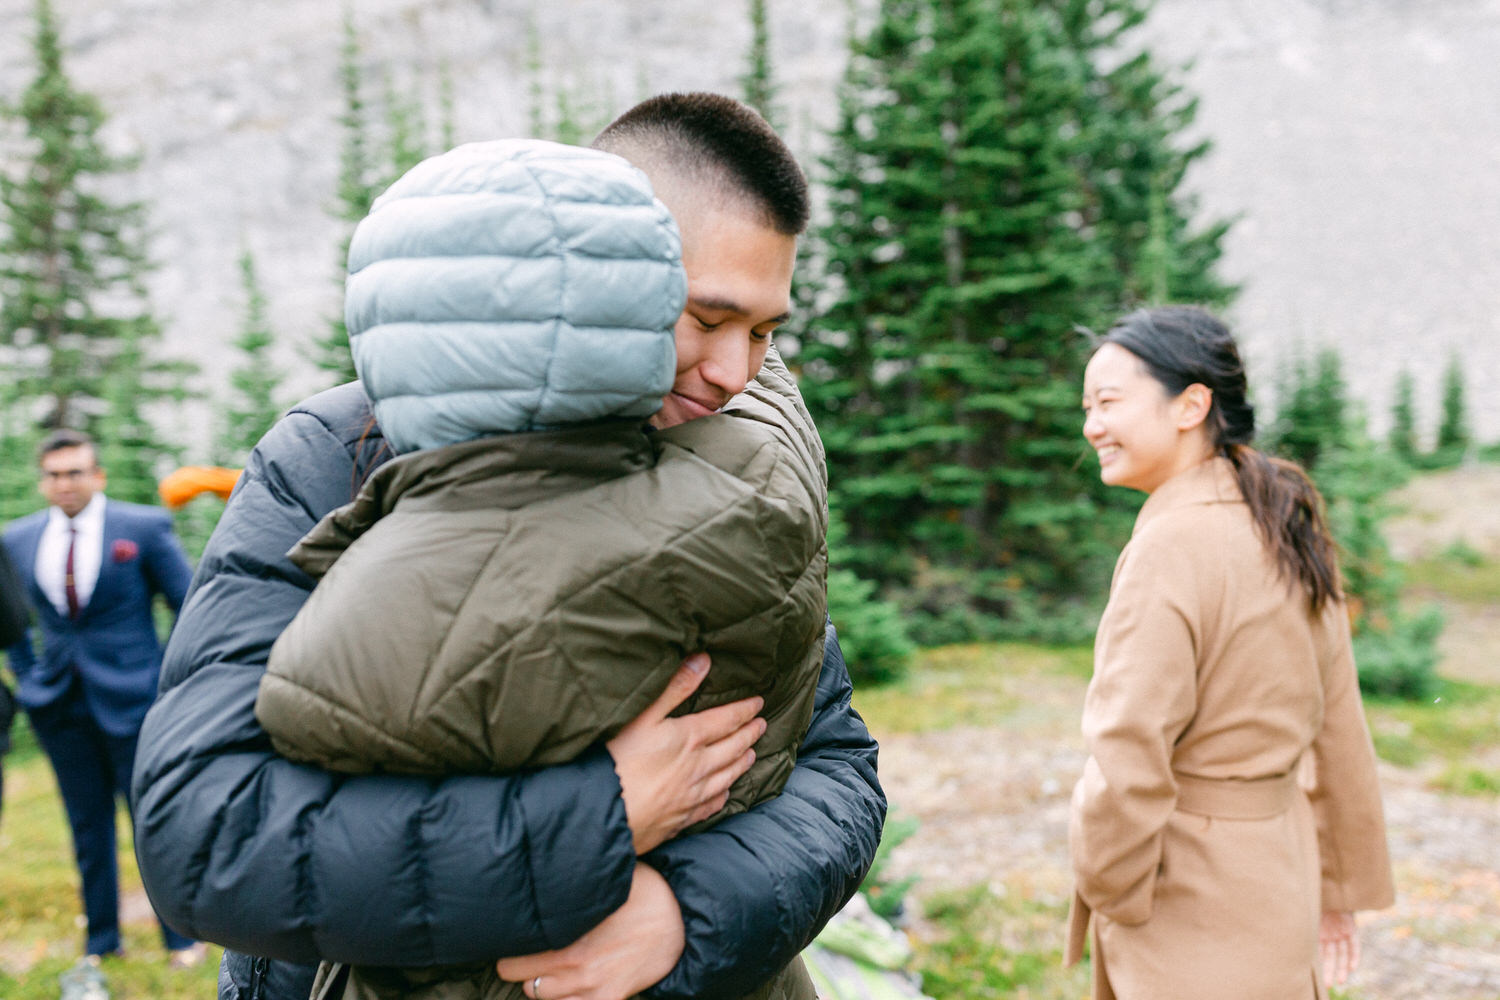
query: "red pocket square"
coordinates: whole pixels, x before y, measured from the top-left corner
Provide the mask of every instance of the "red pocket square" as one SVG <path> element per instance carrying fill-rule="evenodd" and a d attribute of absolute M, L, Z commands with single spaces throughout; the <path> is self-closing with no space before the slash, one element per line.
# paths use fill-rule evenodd
<path fill-rule="evenodd" d="M 127 539 L 118 539 L 113 542 L 111 553 L 114 563 L 124 563 L 135 559 L 139 553 L 139 546 L 134 542 Z"/>

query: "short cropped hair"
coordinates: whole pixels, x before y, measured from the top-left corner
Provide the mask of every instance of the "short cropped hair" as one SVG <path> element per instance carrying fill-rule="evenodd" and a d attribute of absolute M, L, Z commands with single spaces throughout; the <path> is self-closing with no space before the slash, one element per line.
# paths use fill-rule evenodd
<path fill-rule="evenodd" d="M 60 450 L 76 447 L 89 447 L 97 459 L 97 447 L 93 438 L 85 432 L 69 428 L 60 428 L 47 433 L 39 443 L 37 449 L 37 458 L 38 462 L 47 455 Z"/>
<path fill-rule="evenodd" d="M 593 142 L 593 147 L 622 156 L 651 173 L 652 164 L 725 189 L 727 193 L 745 197 L 771 227 L 784 235 L 796 236 L 805 230 L 809 217 L 808 187 L 805 176 L 787 146 L 760 114 L 741 102 L 717 93 L 668 93 L 653 97 L 630 109 L 605 128 Z"/>

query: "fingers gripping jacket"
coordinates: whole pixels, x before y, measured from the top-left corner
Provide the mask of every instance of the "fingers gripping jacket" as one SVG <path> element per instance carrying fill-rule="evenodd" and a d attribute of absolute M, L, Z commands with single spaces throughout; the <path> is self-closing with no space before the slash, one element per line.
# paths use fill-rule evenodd
<path fill-rule="evenodd" d="M 675 369 L 673 327 L 687 297 L 678 229 L 641 172 L 614 154 L 534 140 L 506 140 L 465 145 L 417 165 L 383 194 L 357 228 L 350 246 L 345 312 L 354 362 L 387 440 L 400 452 L 436 447 L 491 434 L 552 427 L 610 416 L 645 417 L 656 411 L 672 383 Z"/>

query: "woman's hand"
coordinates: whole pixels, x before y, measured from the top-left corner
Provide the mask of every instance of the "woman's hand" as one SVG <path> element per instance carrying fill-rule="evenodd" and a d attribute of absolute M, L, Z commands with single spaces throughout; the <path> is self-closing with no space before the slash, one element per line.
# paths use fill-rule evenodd
<path fill-rule="evenodd" d="M 646 853 L 690 825 L 711 816 L 727 802 L 729 786 L 749 768 L 756 756 L 751 748 L 764 732 L 767 723 L 756 717 L 764 702 L 758 696 L 672 719 L 668 714 L 696 691 L 709 670 L 709 656 L 701 652 L 684 661 L 661 696 L 605 745 L 613 758 L 637 855 Z"/>
<path fill-rule="evenodd" d="M 525 995 L 533 1000 L 626 1000 L 660 981 L 674 968 L 684 950 L 684 927 L 678 903 L 665 879 L 651 867 L 637 862 L 626 902 L 596 927 L 564 949 L 505 959 L 497 963 L 497 974 L 504 980 L 521 983 Z"/>
<path fill-rule="evenodd" d="M 1357 927 L 1352 911 L 1323 911 L 1320 925 L 1320 947 L 1325 985 L 1343 985 L 1358 966 L 1360 955 Z"/>

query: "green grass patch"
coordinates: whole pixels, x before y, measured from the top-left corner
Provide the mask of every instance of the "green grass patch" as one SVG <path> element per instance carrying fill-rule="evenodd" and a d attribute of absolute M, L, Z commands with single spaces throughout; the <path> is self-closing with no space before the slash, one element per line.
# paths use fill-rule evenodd
<path fill-rule="evenodd" d="M 937 895 L 927 900 L 924 907 L 927 926 L 916 941 L 917 962 L 925 992 L 937 1000 L 985 1000 L 989 998 L 1029 998 L 1033 1000 L 1070 1000 L 1088 994 L 1089 973 L 1086 963 L 1067 970 L 1062 967 L 1061 945 L 1065 936 L 1066 901 L 1034 897 L 1013 886 L 998 894 L 983 886 L 960 892 Z"/>
<path fill-rule="evenodd" d="M 876 733 L 922 733 L 969 726 L 1000 727 L 1041 714 L 1050 716 L 1063 706 L 1072 712 L 1074 724 L 1081 707 L 1081 692 L 1092 670 L 1092 650 L 1082 646 L 1037 646 L 1019 643 L 951 645 L 919 652 L 906 677 L 888 686 L 857 688 L 854 704 Z"/>
<path fill-rule="evenodd" d="M 1366 698 L 1366 709 L 1376 750 L 1381 758 L 1402 767 L 1414 767 L 1431 761 L 1442 765 L 1442 774 L 1435 783 L 1440 790 L 1466 795 L 1488 795 L 1500 792 L 1500 774 L 1474 763 L 1475 748 L 1493 747 L 1500 728 L 1500 687 L 1444 679 L 1439 681 L 1437 696 L 1418 702 Z"/>
<path fill-rule="evenodd" d="M 1500 770 L 1484 768 L 1465 764 L 1453 764 L 1444 770 L 1434 782 L 1434 786 L 1440 790 L 1454 794 L 1485 797 L 1500 795 Z"/>
<path fill-rule="evenodd" d="M 1500 560 L 1476 559 L 1470 552 L 1455 549 L 1438 555 L 1403 565 L 1402 571 L 1406 585 L 1413 589 L 1430 592 L 1451 600 L 1467 603 L 1484 603 L 1500 601 Z"/>
<path fill-rule="evenodd" d="M 59 989 L 58 977 L 82 955 L 84 933 L 79 924 L 81 903 L 69 832 L 51 768 L 18 724 L 17 751 L 5 757 L 5 800 L 0 822 L 0 919 L 0 996 L 8 1000 L 56 1000 Z M 219 949 L 210 949 L 210 960 L 194 970 L 168 970 L 157 924 L 151 918 L 126 922 L 122 927 L 126 957 L 105 963 L 105 971 L 114 998 L 152 998 L 156 1000 L 198 1000 L 215 994 Z M 141 891 L 130 829 L 122 807 L 119 828 L 121 896 Z"/>

